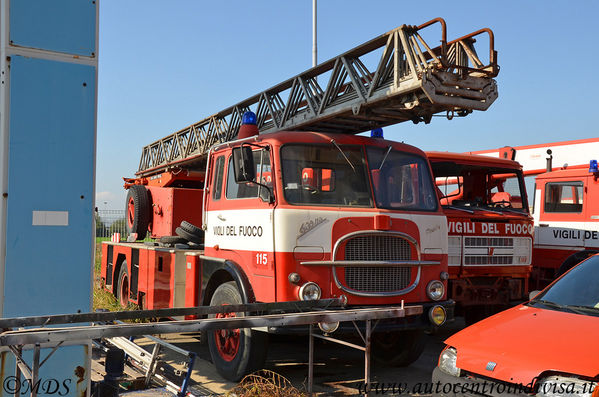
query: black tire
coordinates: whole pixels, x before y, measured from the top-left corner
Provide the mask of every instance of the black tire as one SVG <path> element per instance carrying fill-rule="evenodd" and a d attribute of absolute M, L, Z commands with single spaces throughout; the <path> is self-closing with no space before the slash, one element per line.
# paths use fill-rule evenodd
<path fill-rule="evenodd" d="M 233 330 L 220 330 L 207 332 L 207 339 L 211 357 L 217 371 L 223 378 L 236 383 L 244 376 L 263 368 L 266 357 L 268 338 L 268 334 L 248 328 Z M 210 302 L 210 306 L 217 306 L 243 303 L 241 296 L 235 282 L 231 281 L 220 285 L 215 291 Z M 243 316 L 243 313 L 234 313 L 233 316 Z M 213 318 L 220 315 L 209 315 Z"/>
<path fill-rule="evenodd" d="M 185 239 L 187 240 L 185 241 L 190 241 L 197 244 L 202 244 L 203 242 L 203 237 L 200 237 L 194 234 L 190 233 L 186 230 L 181 228 L 182 227 L 177 227 L 175 231 L 177 235 Z"/>
<path fill-rule="evenodd" d="M 194 235 L 203 239 L 204 235 L 204 230 L 186 221 L 182 221 L 180 225 L 181 229 L 182 229 Z"/>
<path fill-rule="evenodd" d="M 408 366 L 418 359 L 424 350 L 427 338 L 423 330 L 407 330 L 403 331 L 377 333 L 373 334 L 372 345 L 372 352 L 371 356 L 378 362 L 386 366 L 399 367 L 403 367 Z"/>
<path fill-rule="evenodd" d="M 150 201 L 147 189 L 141 185 L 132 185 L 128 190 L 125 207 L 126 219 L 126 226 L 128 234 L 137 233 L 137 240 L 143 240 L 147 233 L 151 215 L 151 208 Z"/>
<path fill-rule="evenodd" d="M 119 274 L 116 285 L 117 285 L 116 293 L 115 295 L 117 300 L 121 307 L 126 308 L 128 305 L 130 286 L 130 279 L 127 267 L 127 262 L 123 261 L 120 269 Z"/>
<path fill-rule="evenodd" d="M 555 274 L 555 278 L 559 277 L 563 274 L 582 261 L 593 255 L 597 253 L 597 251 L 586 250 L 577 252 L 569 256 L 561 265 Z"/>
<path fill-rule="evenodd" d="M 188 240 L 182 237 L 178 236 L 163 236 L 161 237 L 160 238 L 160 243 L 167 244 L 173 244 L 186 243 Z"/>

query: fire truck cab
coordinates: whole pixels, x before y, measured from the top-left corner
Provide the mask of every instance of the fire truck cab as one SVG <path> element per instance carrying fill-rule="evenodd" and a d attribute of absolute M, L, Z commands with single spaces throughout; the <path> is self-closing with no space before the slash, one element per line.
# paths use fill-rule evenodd
<path fill-rule="evenodd" d="M 453 312 L 453 302 L 446 297 L 447 277 L 447 223 L 437 197 L 428 161 L 422 151 L 405 144 L 361 136 L 304 132 L 279 132 L 216 145 L 209 153 L 203 202 L 199 200 L 187 210 L 202 213 L 204 234 L 203 247 L 166 248 L 140 243 L 104 243 L 102 275 L 108 288 L 127 302 L 134 302 L 148 308 L 303 300 L 344 297 L 351 306 L 391 305 L 400 303 L 424 305 L 423 315 L 399 320 L 378 324 L 374 338 L 386 346 L 380 355 L 395 365 L 407 365 L 419 357 L 423 346 L 423 331 L 443 323 Z M 259 368 L 264 359 L 265 341 L 258 330 L 244 329 L 235 334 L 215 332 L 207 335 L 212 357 L 221 375 L 235 380 L 250 370 Z M 388 332 L 402 330 L 396 338 Z"/>
<path fill-rule="evenodd" d="M 436 182 L 438 194 L 444 211 L 448 219 L 448 228 L 449 297 L 456 301 L 458 312 L 464 315 L 469 323 L 516 302 L 525 300 L 528 292 L 528 279 L 531 269 L 533 234 L 533 221 L 528 209 L 527 197 L 521 166 L 515 161 L 484 156 L 443 152 L 427 152 Z"/>

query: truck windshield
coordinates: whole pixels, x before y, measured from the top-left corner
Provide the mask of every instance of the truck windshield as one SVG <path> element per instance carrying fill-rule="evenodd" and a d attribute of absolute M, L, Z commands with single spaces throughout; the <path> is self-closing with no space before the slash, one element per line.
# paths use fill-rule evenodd
<path fill-rule="evenodd" d="M 378 148 L 368 147 L 367 152 L 368 162 L 373 183 L 373 187 L 377 208 L 433 211 L 437 209 L 437 198 L 432 183 L 427 161 L 419 156 L 394 150 L 390 147 L 386 148 Z"/>
<path fill-rule="evenodd" d="M 473 165 L 458 164 L 451 162 L 431 162 L 441 203 L 444 206 L 489 209 L 504 211 L 511 211 L 528 212 L 528 207 L 522 174 L 519 170 Z"/>
<path fill-rule="evenodd" d="M 318 145 L 292 144 L 284 145 L 281 150 L 283 187 L 286 201 L 291 204 L 302 205 L 337 206 L 350 206 L 373 207 L 372 200 L 366 170 L 366 164 L 361 146 L 348 146 L 331 143 L 330 145 Z"/>

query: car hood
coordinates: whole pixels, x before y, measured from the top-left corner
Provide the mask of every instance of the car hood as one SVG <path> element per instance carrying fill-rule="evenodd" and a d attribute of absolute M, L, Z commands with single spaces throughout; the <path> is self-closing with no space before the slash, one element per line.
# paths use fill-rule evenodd
<path fill-rule="evenodd" d="M 495 315 L 464 329 L 447 339 L 445 343 L 457 349 L 457 366 L 466 371 L 512 383 L 527 385 L 544 372 L 549 371 L 593 377 L 599 375 L 599 317 L 557 311 L 520 305 Z M 490 371 L 486 369 L 488 362 L 496 363 L 494 370 Z"/>

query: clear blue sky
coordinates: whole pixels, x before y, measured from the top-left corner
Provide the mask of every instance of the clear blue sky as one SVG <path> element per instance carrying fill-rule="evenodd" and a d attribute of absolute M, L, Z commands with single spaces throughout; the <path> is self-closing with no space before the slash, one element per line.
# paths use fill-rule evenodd
<path fill-rule="evenodd" d="M 134 176 L 143 146 L 312 67 L 312 0 L 201 1 L 197 0 L 160 1 L 104 0 L 100 3 L 100 26 L 96 200 L 99 209 L 123 209 L 125 196 L 121 178 Z M 520 1 L 466 2 L 379 0 L 318 0 L 318 60 L 324 61 L 403 24 L 417 25 L 436 17 L 446 19 L 450 40 L 484 27 L 493 29 L 501 72 L 498 77 L 499 97 L 487 112 L 477 112 L 463 119 L 434 118 L 430 125 L 406 123 L 386 128 L 385 138 L 406 142 L 426 150 L 463 151 L 539 143 L 599 136 L 594 116 L 599 80 L 595 69 L 599 66 L 597 20 L 599 1 Z"/>

